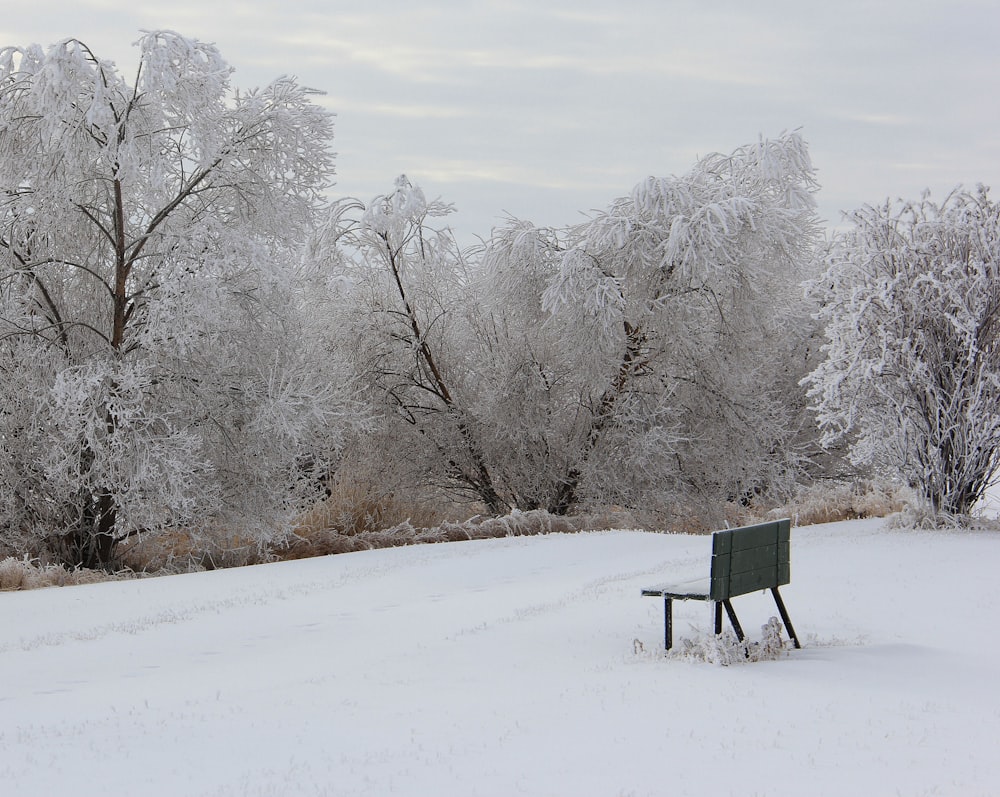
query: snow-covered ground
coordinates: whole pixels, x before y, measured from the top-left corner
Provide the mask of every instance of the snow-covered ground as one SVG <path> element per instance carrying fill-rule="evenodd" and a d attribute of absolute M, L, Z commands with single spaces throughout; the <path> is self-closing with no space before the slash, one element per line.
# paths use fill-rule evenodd
<path fill-rule="evenodd" d="M 876 519 L 793 529 L 791 584 L 781 590 L 805 648 L 772 661 L 723 666 L 662 650 L 662 602 L 640 596 L 640 589 L 683 571 L 708 569 L 709 538 L 619 531 L 399 548 L 218 572 L 0 595 L 0 794 L 20 797 L 77 795 L 435 795 L 983 795 L 1000 793 L 1000 659 L 997 533 L 885 531 Z M 677 637 L 711 640 L 709 610 L 704 603 L 677 603 Z M 768 595 L 760 593 L 733 602 L 752 637 L 775 611 Z"/>

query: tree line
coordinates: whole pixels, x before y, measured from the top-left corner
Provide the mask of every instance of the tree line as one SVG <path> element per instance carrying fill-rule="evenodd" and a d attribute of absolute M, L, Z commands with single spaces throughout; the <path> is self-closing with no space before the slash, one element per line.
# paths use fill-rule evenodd
<path fill-rule="evenodd" d="M 331 480 L 366 471 L 391 485 L 440 491 L 493 515 L 539 508 L 558 515 L 614 504 L 655 514 L 697 510 L 707 518 L 728 502 L 775 502 L 818 475 L 824 449 L 852 472 L 895 475 L 915 486 L 934 513 L 969 513 L 998 468 L 998 217 L 985 189 L 858 210 L 848 231 L 825 236 L 814 213 L 817 186 L 806 143 L 797 131 L 702 158 L 685 175 L 647 179 L 578 226 L 549 229 L 511 218 L 475 247 L 461 248 L 446 223 L 452 208 L 401 176 L 383 196 L 329 200 L 333 184 L 332 119 L 309 90 L 288 77 L 248 92 L 231 87 L 232 69 L 215 47 L 165 31 L 140 37 L 138 69 L 128 77 L 77 40 L 0 51 L 0 545 L 17 552 L 47 551 L 69 565 L 111 567 L 124 540 L 177 528 L 235 528 L 263 545 L 286 534 L 295 518 L 322 499 Z"/>

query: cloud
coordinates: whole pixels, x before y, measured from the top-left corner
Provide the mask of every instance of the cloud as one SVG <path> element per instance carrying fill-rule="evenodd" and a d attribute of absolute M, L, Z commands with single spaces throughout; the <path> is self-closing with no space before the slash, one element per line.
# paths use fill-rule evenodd
<path fill-rule="evenodd" d="M 573 218 L 575 209 L 603 206 L 647 174 L 684 173 L 699 156 L 802 125 L 822 181 L 821 208 L 826 217 L 886 196 L 917 195 L 923 187 L 946 191 L 959 182 L 1000 182 L 1000 103 L 1000 61 L 995 42 L 1000 6 L 987 0 L 896 0 L 805 3 L 788 0 L 668 0 L 481 0 L 426 0 L 420 4 L 391 0 L 362 5 L 344 0 L 175 0 L 168 4 L 146 0 L 38 0 L 15 6 L 0 19 L 0 46 L 78 36 L 125 68 L 134 62 L 138 29 L 166 27 L 215 43 L 236 69 L 234 84 L 246 88 L 286 73 L 329 93 L 319 101 L 337 113 L 338 169 L 345 191 L 364 197 L 384 191 L 400 171 L 420 177 L 428 194 L 440 193 L 484 224 L 503 209 L 551 218 Z"/>
<path fill-rule="evenodd" d="M 306 60 L 334 67 L 349 65 L 366 67 L 410 83 L 466 83 L 502 71 L 509 79 L 536 78 L 543 73 L 581 79 L 597 75 L 629 77 L 639 80 L 667 77 L 742 85 L 766 85 L 782 78 L 768 53 L 778 50 L 782 42 L 766 25 L 736 25 L 732 19 L 721 25 L 707 42 L 680 26 L 674 26 L 661 37 L 650 36 L 641 19 L 566 12 L 533 14 L 525 36 L 510 37 L 494 30 L 470 13 L 456 15 L 445 32 L 437 30 L 437 19 L 427 13 L 407 12 L 399 16 L 377 15 L 336 20 L 336 24 L 279 36 L 282 45 L 298 50 Z M 581 23 L 570 34 L 562 30 L 559 21 L 569 18 Z"/>
<path fill-rule="evenodd" d="M 887 113 L 867 113 L 851 110 L 845 110 L 840 112 L 833 112 L 831 115 L 849 122 L 854 122 L 865 125 L 900 127 L 914 124 L 914 120 L 906 115 Z"/>
<path fill-rule="evenodd" d="M 623 175 L 616 171 L 606 170 L 584 170 L 567 173 L 540 174 L 528 165 L 513 165 L 505 161 L 496 161 L 441 159 L 432 159 L 420 163 L 418 169 L 421 176 L 436 183 L 465 183 L 488 182 L 562 191 L 602 189 L 612 191 L 622 186 Z"/>
<path fill-rule="evenodd" d="M 344 97 L 333 95 L 321 99 L 321 103 L 340 114 L 356 113 L 382 117 L 395 117 L 401 119 L 442 120 L 455 120 L 480 115 L 476 109 L 444 104 L 439 105 L 427 104 L 399 104 Z"/>

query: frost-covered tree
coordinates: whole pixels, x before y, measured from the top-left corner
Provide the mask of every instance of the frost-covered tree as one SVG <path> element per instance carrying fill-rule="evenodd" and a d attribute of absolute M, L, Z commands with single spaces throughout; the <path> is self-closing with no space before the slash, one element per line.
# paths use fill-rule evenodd
<path fill-rule="evenodd" d="M 797 472 L 804 361 L 794 362 L 807 329 L 799 282 L 812 259 L 815 228 L 812 171 L 804 142 L 795 134 L 702 159 L 686 176 L 647 181 L 587 223 L 559 231 L 512 220 L 479 249 L 461 253 L 449 232 L 433 224 L 450 210 L 401 177 L 393 192 L 367 203 L 340 202 L 311 248 L 313 258 L 339 280 L 341 299 L 333 307 L 340 343 L 391 428 L 391 452 L 411 465 L 413 480 L 440 485 L 472 495 L 492 513 L 542 508 L 559 515 L 603 503 L 647 508 L 685 501 L 705 507 L 787 486 Z"/>
<path fill-rule="evenodd" d="M 523 511 L 538 509 L 559 511 L 556 501 L 563 479 L 570 468 L 587 418 L 586 401 L 591 388 L 590 366 L 597 337 L 594 329 L 560 324 L 542 304 L 543 294 L 558 274 L 561 255 L 567 247 L 568 231 L 537 227 L 527 222 L 513 220 L 495 233 L 482 251 L 482 260 L 470 292 L 471 324 L 470 346 L 475 348 L 477 380 L 470 388 L 479 425 L 488 430 L 490 466 L 499 489 L 511 506 Z"/>
<path fill-rule="evenodd" d="M 1000 206 L 990 200 L 985 187 L 975 191 L 957 190 L 938 203 L 925 194 L 921 201 L 866 207 L 851 214 L 852 228 L 835 236 L 829 245 L 825 273 L 812 285 L 826 329 L 825 359 L 807 379 L 826 442 L 849 439 L 853 461 L 905 477 L 918 490 L 934 513 L 967 514 L 981 497 L 1000 467 Z"/>
<path fill-rule="evenodd" d="M 486 355 L 493 363 L 488 383 L 497 424 L 496 434 L 508 437 L 503 468 L 505 489 L 530 505 L 538 504 L 558 513 L 594 501 L 647 505 L 651 496 L 710 505 L 787 485 L 797 470 L 797 382 L 806 370 L 795 361 L 804 313 L 798 285 L 812 259 L 816 232 L 813 173 L 805 143 L 797 133 L 740 148 L 729 155 L 707 155 L 685 176 L 647 180 L 586 223 L 565 231 L 541 230 L 518 221 L 497 232 L 485 253 L 488 294 L 496 297 L 488 315 Z"/>
<path fill-rule="evenodd" d="M 163 31 L 141 35 L 135 72 L 128 77 L 77 40 L 0 51 L 0 533 L 9 544 L 35 544 L 41 539 L 64 552 L 66 563 L 108 567 L 121 540 L 140 532 L 174 526 L 193 528 L 225 526 L 254 541 L 273 533 L 316 485 L 306 470 L 318 467 L 339 424 L 329 380 L 308 358 L 307 321 L 297 314 L 301 269 L 298 252 L 332 177 L 332 119 L 294 79 L 281 78 L 261 89 L 243 92 L 230 89 L 231 69 L 214 46 Z"/>
<path fill-rule="evenodd" d="M 350 198 L 335 204 L 328 221 L 310 243 L 311 257 L 337 284 L 339 299 L 331 309 L 340 335 L 339 353 L 354 365 L 356 377 L 366 386 L 371 405 L 379 411 L 389 453 L 384 459 L 407 471 L 410 483 L 441 486 L 474 498 L 496 515 L 506 512 L 509 504 L 498 494 L 467 388 L 478 373 L 468 324 L 471 296 L 468 289 L 468 262 L 448 228 L 436 228 L 435 222 L 452 211 L 450 205 L 430 200 L 403 175 L 396 180 L 393 191 L 366 204 Z"/>

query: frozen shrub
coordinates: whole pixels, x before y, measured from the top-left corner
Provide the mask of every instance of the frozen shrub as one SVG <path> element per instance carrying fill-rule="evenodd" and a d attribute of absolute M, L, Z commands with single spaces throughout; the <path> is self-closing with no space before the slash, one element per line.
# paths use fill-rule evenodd
<path fill-rule="evenodd" d="M 781 657 L 785 648 L 785 642 L 782 636 L 782 623 L 775 617 L 771 617 L 761 628 L 761 638 L 758 642 L 747 639 L 741 643 L 731 629 L 727 629 L 720 635 L 700 631 L 693 639 L 683 639 L 677 653 L 667 654 L 673 657 L 701 661 L 722 666 L 777 659 Z"/>
<path fill-rule="evenodd" d="M 828 247 L 824 273 L 809 284 L 809 294 L 819 305 L 818 319 L 825 323 L 825 359 L 805 380 L 825 445 L 848 445 L 851 463 L 878 473 L 896 475 L 913 486 L 934 514 L 970 515 L 1000 470 L 1000 327 L 1000 204 L 991 200 L 986 186 L 973 191 L 957 189 L 936 203 L 926 191 L 919 200 L 868 206 L 849 215 L 853 227 L 835 234 Z"/>

